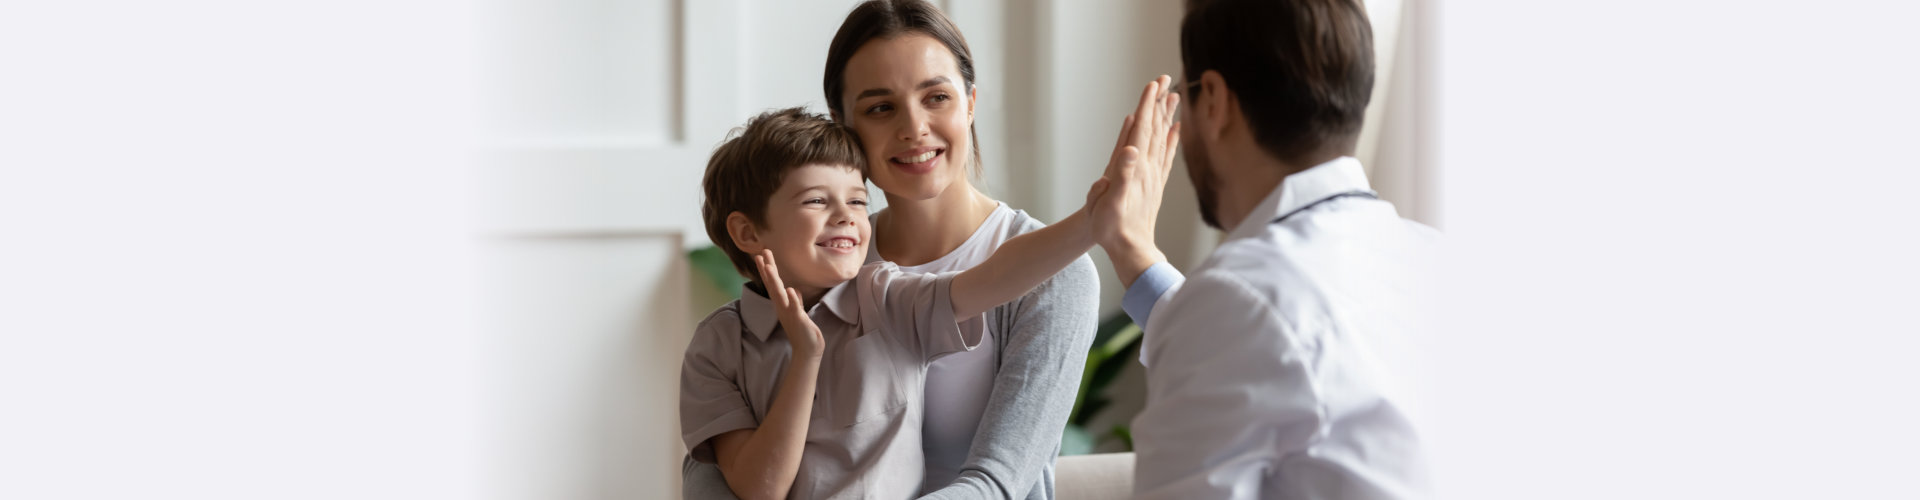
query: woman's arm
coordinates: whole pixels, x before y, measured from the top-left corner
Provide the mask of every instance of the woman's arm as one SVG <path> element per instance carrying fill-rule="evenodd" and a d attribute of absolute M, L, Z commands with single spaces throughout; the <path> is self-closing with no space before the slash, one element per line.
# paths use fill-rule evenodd
<path fill-rule="evenodd" d="M 729 487 L 737 495 L 746 499 L 777 499 L 786 498 L 797 474 L 804 447 L 824 345 L 822 334 L 804 311 L 802 298 L 796 290 L 784 287 L 770 249 L 755 257 L 764 283 L 793 351 L 766 419 L 758 428 L 734 430 L 717 436 L 713 439 L 717 464 Z"/>
<path fill-rule="evenodd" d="M 991 316 L 1002 344 L 1002 358 L 967 459 L 955 481 L 923 497 L 931 499 L 1003 499 L 1052 498 L 1052 467 L 1083 371 L 1087 349 L 1097 331 L 1099 278 L 1090 258 L 1082 256 L 1032 292 L 998 310 Z"/>

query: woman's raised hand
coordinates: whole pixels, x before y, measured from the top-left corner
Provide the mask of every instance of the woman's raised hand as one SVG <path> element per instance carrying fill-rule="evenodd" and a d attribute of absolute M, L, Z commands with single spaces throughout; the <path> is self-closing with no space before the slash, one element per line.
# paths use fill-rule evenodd
<path fill-rule="evenodd" d="M 755 256 L 755 261 L 759 268 L 763 283 L 776 310 L 778 319 L 786 333 L 796 359 L 804 357 L 818 359 L 824 354 L 824 338 L 817 326 L 805 312 L 801 295 L 794 289 L 785 287 L 781 279 L 771 250 L 763 250 L 761 254 Z"/>
<path fill-rule="evenodd" d="M 1136 254 L 1138 258 L 1162 259 L 1153 243 L 1154 228 L 1165 187 L 1179 143 L 1179 124 L 1173 120 L 1181 96 L 1170 92 L 1171 78 L 1163 75 L 1148 84 L 1135 111 L 1124 119 L 1119 138 L 1104 174 L 1089 191 L 1088 209 L 1091 220 L 1094 240 L 1112 255 L 1117 252 Z"/>

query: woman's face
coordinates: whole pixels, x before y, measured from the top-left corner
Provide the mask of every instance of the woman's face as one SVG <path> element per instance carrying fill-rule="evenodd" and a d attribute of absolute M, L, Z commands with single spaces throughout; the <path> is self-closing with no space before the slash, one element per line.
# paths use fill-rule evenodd
<path fill-rule="evenodd" d="M 944 192 L 954 182 L 964 183 L 972 149 L 970 131 L 974 98 L 961 75 L 956 58 L 947 47 L 934 38 L 919 33 L 869 41 L 852 55 L 845 69 L 844 120 L 859 136 L 868 159 L 871 181 L 890 196 L 914 200 L 930 199 Z"/>

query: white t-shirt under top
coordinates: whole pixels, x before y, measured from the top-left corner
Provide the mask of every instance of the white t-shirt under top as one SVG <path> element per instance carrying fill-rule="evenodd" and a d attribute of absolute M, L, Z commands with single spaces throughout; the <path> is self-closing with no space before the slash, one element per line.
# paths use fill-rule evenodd
<path fill-rule="evenodd" d="M 956 479 L 966 459 L 977 428 L 988 402 L 997 368 L 998 348 L 997 332 L 988 330 L 977 347 L 970 351 L 959 351 L 932 360 L 927 367 L 924 392 L 923 448 L 927 451 L 925 484 L 944 485 Z M 983 262 L 1016 231 L 1022 217 L 1004 203 L 1000 203 L 970 237 L 953 251 L 930 262 L 913 266 L 898 266 L 902 272 L 933 273 L 964 270 Z M 868 262 L 881 261 L 876 245 L 869 245 Z"/>

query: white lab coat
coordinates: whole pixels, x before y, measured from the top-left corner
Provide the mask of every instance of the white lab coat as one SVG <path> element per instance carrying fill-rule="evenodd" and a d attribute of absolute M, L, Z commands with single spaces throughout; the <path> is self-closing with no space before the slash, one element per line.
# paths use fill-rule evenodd
<path fill-rule="evenodd" d="M 1431 228 L 1399 218 L 1391 204 L 1373 198 L 1359 161 L 1344 157 L 1287 177 L 1184 282 L 1168 265 L 1157 266 L 1143 282 L 1158 277 L 1163 289 L 1146 318 L 1142 362 L 1147 366 L 1148 404 L 1131 427 L 1137 452 L 1135 496 L 1149 499 L 1424 498 L 1426 482 L 1419 430 L 1418 390 L 1410 386 L 1419 368 L 1411 346 L 1430 324 L 1418 306 L 1433 299 L 1428 284 L 1439 235 Z"/>

